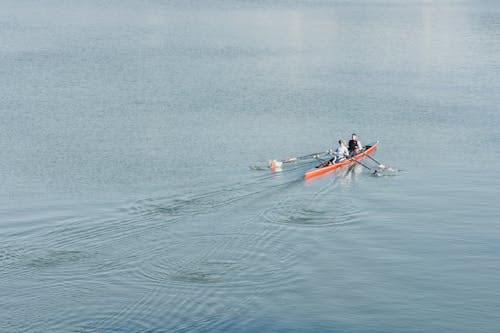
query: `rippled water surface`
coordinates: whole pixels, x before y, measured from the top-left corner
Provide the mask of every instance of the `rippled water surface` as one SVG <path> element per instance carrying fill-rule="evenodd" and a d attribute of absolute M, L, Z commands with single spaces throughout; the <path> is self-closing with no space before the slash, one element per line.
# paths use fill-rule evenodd
<path fill-rule="evenodd" d="M 0 332 L 500 332 L 500 237 L 498 200 L 500 155 L 500 4 L 494 1 L 174 1 L 3 1 L 0 5 Z M 319 162 L 310 159 L 284 165 L 283 172 L 271 173 L 267 161 L 325 151 L 355 131 L 364 143 L 381 142 L 375 159 L 400 170 L 375 176 L 359 164 L 306 183 L 303 173 Z M 378 167 L 372 160 L 363 160 L 371 168 Z"/>

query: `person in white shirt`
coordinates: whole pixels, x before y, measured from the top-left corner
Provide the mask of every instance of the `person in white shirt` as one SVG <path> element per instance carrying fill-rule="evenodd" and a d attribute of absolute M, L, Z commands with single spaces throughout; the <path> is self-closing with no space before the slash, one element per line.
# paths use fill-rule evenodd
<path fill-rule="evenodd" d="M 337 156 L 337 161 L 343 160 L 344 159 L 349 156 L 349 151 L 346 145 L 346 141 L 343 139 L 341 139 L 338 141 L 339 145 L 335 152 L 336 158 Z"/>
<path fill-rule="evenodd" d="M 334 153 L 334 157 L 328 161 L 327 161 L 325 165 L 332 165 L 343 160 L 349 156 L 349 151 L 346 145 L 346 141 L 342 139 L 338 140 L 339 145 L 335 151 Z"/>

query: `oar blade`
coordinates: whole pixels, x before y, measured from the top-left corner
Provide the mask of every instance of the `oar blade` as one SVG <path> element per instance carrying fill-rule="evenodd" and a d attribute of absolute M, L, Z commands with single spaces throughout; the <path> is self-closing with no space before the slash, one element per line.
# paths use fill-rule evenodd
<path fill-rule="evenodd" d="M 282 171 L 282 168 L 283 162 L 275 160 L 272 160 L 271 163 L 271 168 L 272 172 Z"/>

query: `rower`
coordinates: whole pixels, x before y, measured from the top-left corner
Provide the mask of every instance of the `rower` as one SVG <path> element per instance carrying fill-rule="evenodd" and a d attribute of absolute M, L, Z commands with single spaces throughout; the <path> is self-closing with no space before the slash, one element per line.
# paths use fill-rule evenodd
<path fill-rule="evenodd" d="M 338 161 L 340 161 L 348 157 L 349 155 L 349 151 L 346 145 L 346 141 L 343 139 L 341 139 L 338 141 L 339 145 L 335 152 L 335 154 L 337 158 Z"/>
<path fill-rule="evenodd" d="M 361 142 L 357 139 L 357 135 L 354 133 L 353 132 L 351 139 L 348 144 L 348 149 L 351 156 L 352 156 L 360 152 L 363 148 Z"/>
<path fill-rule="evenodd" d="M 329 166 L 334 164 L 343 160 L 349 156 L 349 152 L 344 139 L 341 139 L 338 141 L 339 145 L 335 151 L 334 153 L 334 157 L 331 159 L 327 161 L 326 166 Z"/>

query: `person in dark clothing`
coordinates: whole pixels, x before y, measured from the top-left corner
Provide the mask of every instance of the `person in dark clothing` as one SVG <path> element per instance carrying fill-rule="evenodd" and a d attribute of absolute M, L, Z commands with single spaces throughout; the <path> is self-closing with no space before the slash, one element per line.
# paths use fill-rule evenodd
<path fill-rule="evenodd" d="M 351 139 L 348 144 L 348 149 L 351 156 L 356 154 L 363 149 L 361 142 L 357 139 L 357 137 L 355 133 L 353 133 Z"/>

